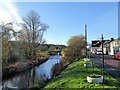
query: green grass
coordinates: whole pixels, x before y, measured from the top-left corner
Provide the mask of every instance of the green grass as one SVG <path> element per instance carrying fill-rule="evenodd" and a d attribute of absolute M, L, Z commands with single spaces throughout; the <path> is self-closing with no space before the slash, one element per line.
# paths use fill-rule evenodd
<path fill-rule="evenodd" d="M 86 77 L 91 74 L 95 73 L 96 74 L 100 74 L 101 72 L 95 65 L 94 70 L 93 72 L 93 68 L 87 68 L 87 70 L 84 66 L 85 61 L 81 60 L 80 60 L 78 61 L 77 61 L 69 65 L 68 66 L 61 74 L 52 80 L 50 80 L 44 88 L 117 88 L 119 87 L 118 82 L 117 80 L 107 75 L 105 75 L 105 83 L 103 84 L 94 84 L 96 83 L 91 84 L 87 82 Z"/>

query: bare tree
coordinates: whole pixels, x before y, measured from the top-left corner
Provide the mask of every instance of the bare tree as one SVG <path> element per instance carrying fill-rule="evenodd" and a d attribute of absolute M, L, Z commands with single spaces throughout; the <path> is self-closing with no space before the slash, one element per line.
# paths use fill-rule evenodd
<path fill-rule="evenodd" d="M 2 37 L 2 58 L 3 64 L 7 64 L 9 59 L 12 57 L 11 48 L 11 43 L 10 42 L 13 37 L 15 38 L 16 37 L 16 33 L 14 29 L 13 28 L 13 23 L 11 22 L 9 23 L 4 24 L 6 23 L 4 23 L 0 24 L 1 32 L 2 33 L 0 37 L 1 39 Z"/>
<path fill-rule="evenodd" d="M 35 55 L 36 46 L 39 44 L 43 43 L 45 40 L 43 39 L 43 35 L 45 31 L 48 27 L 48 26 L 40 21 L 40 16 L 37 12 L 33 11 L 31 11 L 24 17 L 23 18 L 24 23 L 22 23 L 23 30 L 23 34 L 24 38 L 23 41 L 24 39 L 26 43 L 27 42 L 29 46 L 30 50 L 31 52 L 32 50 L 32 55 Z"/>

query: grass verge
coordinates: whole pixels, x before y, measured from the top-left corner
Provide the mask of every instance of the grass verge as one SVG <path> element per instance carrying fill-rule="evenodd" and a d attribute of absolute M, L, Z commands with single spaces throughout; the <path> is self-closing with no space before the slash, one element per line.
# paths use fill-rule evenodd
<path fill-rule="evenodd" d="M 97 84 L 95 83 L 91 84 L 87 82 L 86 77 L 91 74 L 95 73 L 96 74 L 101 74 L 101 72 L 96 66 L 89 68 L 85 68 L 84 66 L 85 60 L 84 62 L 81 58 L 81 60 L 75 62 L 69 65 L 68 66 L 65 70 L 62 71 L 60 75 L 49 81 L 45 87 L 43 88 L 119 88 L 120 83 L 115 79 L 108 75 L 105 75 L 105 83 L 103 84 Z"/>

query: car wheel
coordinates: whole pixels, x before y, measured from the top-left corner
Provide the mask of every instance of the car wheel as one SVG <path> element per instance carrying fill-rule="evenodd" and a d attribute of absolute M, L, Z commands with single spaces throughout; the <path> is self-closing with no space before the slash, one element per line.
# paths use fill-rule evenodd
<path fill-rule="evenodd" d="M 118 57 L 118 60 L 120 60 L 120 57 Z"/>

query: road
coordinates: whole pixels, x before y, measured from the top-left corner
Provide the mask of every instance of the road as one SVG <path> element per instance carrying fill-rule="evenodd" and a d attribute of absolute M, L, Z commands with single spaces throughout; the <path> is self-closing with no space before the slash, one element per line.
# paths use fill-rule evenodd
<path fill-rule="evenodd" d="M 119 80 L 120 82 L 120 60 L 119 60 L 114 59 L 114 57 L 110 55 L 104 55 L 104 60 L 105 64 L 104 65 L 104 69 L 105 73 L 106 73 L 115 78 Z M 102 55 L 91 54 L 91 59 L 94 63 L 100 67 L 102 67 Z"/>

